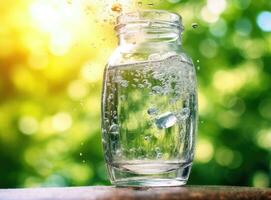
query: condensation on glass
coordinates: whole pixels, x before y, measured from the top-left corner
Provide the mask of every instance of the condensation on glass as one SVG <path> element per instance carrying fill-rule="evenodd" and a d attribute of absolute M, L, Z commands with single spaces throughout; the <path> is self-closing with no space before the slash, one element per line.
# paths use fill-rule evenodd
<path fill-rule="evenodd" d="M 169 186 L 184 185 L 187 181 L 190 171 L 194 154 L 194 145 L 197 126 L 197 95 L 195 70 L 191 59 L 184 53 L 181 43 L 181 33 L 183 29 L 180 15 L 164 11 L 154 10 L 128 13 L 120 15 L 117 20 L 116 30 L 119 38 L 119 44 L 109 60 L 108 64 L 105 68 L 102 97 L 102 140 L 106 162 L 110 180 L 114 184 L 118 186 Z"/>

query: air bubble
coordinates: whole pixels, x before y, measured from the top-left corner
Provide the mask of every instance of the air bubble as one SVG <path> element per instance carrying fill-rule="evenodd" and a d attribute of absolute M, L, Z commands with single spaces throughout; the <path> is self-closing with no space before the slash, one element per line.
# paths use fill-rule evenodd
<path fill-rule="evenodd" d="M 119 126 L 117 124 L 113 124 L 112 126 L 111 124 L 109 131 L 110 133 L 115 135 L 119 134 Z"/>
<path fill-rule="evenodd" d="M 181 121 L 183 121 L 187 119 L 190 115 L 190 111 L 189 108 L 183 108 L 180 113 L 177 114 L 177 118 Z"/>
<path fill-rule="evenodd" d="M 121 79 L 120 84 L 122 87 L 127 87 L 128 85 L 128 81 L 124 80 L 122 80 Z"/>
<path fill-rule="evenodd" d="M 159 86 L 156 86 L 152 87 L 152 92 L 156 94 L 160 94 L 162 92 L 163 88 Z"/>
<path fill-rule="evenodd" d="M 144 139 L 145 141 L 149 141 L 150 140 L 150 136 L 145 136 Z"/>
<path fill-rule="evenodd" d="M 155 115 L 159 112 L 158 111 L 156 108 L 152 107 L 151 109 L 150 107 L 147 111 L 148 114 L 151 115 Z"/>

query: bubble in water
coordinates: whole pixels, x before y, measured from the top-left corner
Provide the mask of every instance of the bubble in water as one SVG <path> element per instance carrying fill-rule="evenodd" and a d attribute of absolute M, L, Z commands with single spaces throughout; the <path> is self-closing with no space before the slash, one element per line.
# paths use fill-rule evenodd
<path fill-rule="evenodd" d="M 161 156 L 163 155 L 160 151 L 159 154 L 158 152 L 156 156 L 158 159 L 163 157 Z"/>
<path fill-rule="evenodd" d="M 159 86 L 156 86 L 152 87 L 152 92 L 156 94 L 160 94 L 162 92 L 163 88 Z"/>
<path fill-rule="evenodd" d="M 127 87 L 128 85 L 128 81 L 124 80 L 122 80 L 121 79 L 120 84 L 122 87 Z"/>
<path fill-rule="evenodd" d="M 152 60 L 151 61 L 162 59 L 161 58 L 160 54 L 156 53 L 149 55 L 148 60 Z"/>
<path fill-rule="evenodd" d="M 161 153 L 161 149 L 159 147 L 155 147 L 155 152 L 157 153 Z"/>
<path fill-rule="evenodd" d="M 169 112 L 167 112 L 161 115 L 157 118 L 156 119 L 155 121 L 156 125 L 159 129 L 163 129 L 171 127 L 177 122 L 177 118 L 176 117 L 173 113 Z"/>
<path fill-rule="evenodd" d="M 198 24 L 196 23 L 192 23 L 192 25 L 191 25 L 193 29 L 194 29 L 198 28 Z"/>
<path fill-rule="evenodd" d="M 151 139 L 150 136 L 146 135 L 144 138 L 145 141 L 149 141 Z"/>
<path fill-rule="evenodd" d="M 140 88 L 144 88 L 144 85 L 142 84 L 138 84 L 139 89 Z"/>
<path fill-rule="evenodd" d="M 151 115 L 156 115 L 158 113 L 158 109 L 157 109 L 153 107 L 151 109 L 150 107 L 147 111 L 148 114 Z"/>
<path fill-rule="evenodd" d="M 119 126 L 117 124 L 113 124 L 112 126 L 111 124 L 109 131 L 110 133 L 115 135 L 119 134 Z"/>
<path fill-rule="evenodd" d="M 114 94 L 109 94 L 108 99 L 111 100 L 112 100 L 114 96 L 112 95 Z"/>
<path fill-rule="evenodd" d="M 187 119 L 190 115 L 190 111 L 189 108 L 183 108 L 180 113 L 177 114 L 177 118 L 181 121 L 183 121 Z"/>

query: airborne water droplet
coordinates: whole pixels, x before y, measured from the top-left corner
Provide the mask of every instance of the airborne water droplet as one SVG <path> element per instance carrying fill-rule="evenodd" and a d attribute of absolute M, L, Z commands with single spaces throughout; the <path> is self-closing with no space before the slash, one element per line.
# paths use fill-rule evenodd
<path fill-rule="evenodd" d="M 191 25 L 193 29 L 194 29 L 198 28 L 198 24 L 196 23 L 192 23 L 192 25 Z"/>
<path fill-rule="evenodd" d="M 151 115 L 156 115 L 158 111 L 156 108 L 152 107 L 153 108 L 149 108 L 147 111 L 148 114 Z"/>
<path fill-rule="evenodd" d="M 156 125 L 159 129 L 163 129 L 171 127 L 177 122 L 177 118 L 176 117 L 173 113 L 169 112 L 167 112 L 163 114 L 158 117 L 155 121 Z"/>

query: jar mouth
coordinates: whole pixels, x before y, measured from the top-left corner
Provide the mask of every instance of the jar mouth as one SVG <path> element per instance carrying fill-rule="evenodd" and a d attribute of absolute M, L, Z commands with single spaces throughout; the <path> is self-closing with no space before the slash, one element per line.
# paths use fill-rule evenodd
<path fill-rule="evenodd" d="M 142 11 L 138 11 L 123 13 L 119 16 L 117 18 L 117 23 L 114 30 L 118 31 L 123 27 L 127 25 L 128 24 L 149 24 L 147 23 L 159 24 L 162 26 L 172 26 L 178 28 L 181 32 L 183 29 L 182 22 L 182 18 L 179 14 L 162 10 L 146 10 Z"/>

